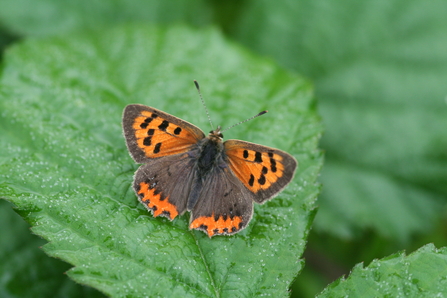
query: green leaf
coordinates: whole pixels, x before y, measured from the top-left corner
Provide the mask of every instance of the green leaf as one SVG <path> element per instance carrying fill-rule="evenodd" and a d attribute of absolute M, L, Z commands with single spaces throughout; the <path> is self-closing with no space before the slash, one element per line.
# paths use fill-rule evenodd
<path fill-rule="evenodd" d="M 0 226 L 2 229 L 0 240 L 0 297 L 93 297 L 104 297 L 98 292 L 93 290 L 92 288 L 82 287 L 66 277 L 63 272 L 69 269 L 69 265 L 59 260 L 45 256 L 44 252 L 38 248 L 46 242 L 35 235 L 30 234 L 29 227 L 13 210 L 8 202 L 0 199 Z"/>
<path fill-rule="evenodd" d="M 352 271 L 348 278 L 336 281 L 323 291 L 318 297 L 429 297 L 443 297 L 447 295 L 447 248 L 436 249 L 432 243 L 421 248 L 408 256 L 403 253 L 398 253 L 379 260 L 375 260 L 368 266 L 365 269 L 362 264 L 358 264 Z"/>
<path fill-rule="evenodd" d="M 68 0 L 64 1 L 52 0 L 1 0 L 0 5 L 0 23 L 16 34 L 40 36 L 61 34 L 76 30 L 89 29 L 95 29 L 121 23 L 140 22 L 160 23 L 165 24 L 179 22 L 184 22 L 195 25 L 210 24 L 212 13 L 209 6 L 205 0 L 196 0 L 192 1 L 182 0 L 161 1 L 157 0 L 116 0 L 112 1 L 94 0 Z"/>
<path fill-rule="evenodd" d="M 0 24 L 0 63 L 2 60 L 3 56 L 3 52 L 6 47 L 14 41 L 15 41 L 16 37 L 14 36 L 13 36 L 4 30 L 3 29 Z"/>
<path fill-rule="evenodd" d="M 392 0 L 366 1 L 344 0 L 335 2 L 326 0 L 290 1 L 257 1 L 247 1 L 231 33 L 236 39 L 258 52 L 273 57 L 285 67 L 306 75 L 314 79 L 326 130 L 321 144 L 327 153 L 325 166 L 322 173 L 323 191 L 315 225 L 318 231 L 325 231 L 348 239 L 364 228 L 372 228 L 382 236 L 403 243 L 415 232 L 425 232 L 432 227 L 447 196 L 447 133 L 447 110 L 445 98 L 447 91 L 447 1 Z"/>
<path fill-rule="evenodd" d="M 75 266 L 66 273 L 80 283 L 92 286 L 111 296 L 225 297 L 270 295 L 276 297 L 287 296 L 290 283 L 302 266 L 301 256 L 313 217 L 318 186 L 315 182 L 322 162 L 321 155 L 316 147 L 322 128 L 315 113 L 311 86 L 307 81 L 280 69 L 269 61 L 252 55 L 228 42 L 214 29 L 197 31 L 183 27 L 161 28 L 138 25 L 130 25 L 109 30 L 40 40 L 28 40 L 14 47 L 7 53 L 1 81 L 0 120 L 1 145 L 4 152 L 0 160 L 0 195 L 14 203 L 19 211 L 32 225 L 32 231 L 50 241 L 43 248 L 49 255 L 63 259 Z M 188 213 L 172 221 L 152 217 L 137 200 L 131 186 L 134 171 L 138 168 L 128 154 L 121 130 L 122 109 L 129 103 L 141 103 L 161 109 L 208 130 L 208 121 L 193 84 L 193 78 L 198 80 L 214 123 L 229 126 L 267 108 L 271 113 L 227 131 L 226 137 L 242 139 L 280 148 L 293 154 L 299 162 L 299 168 L 293 182 L 276 198 L 263 205 L 256 205 L 253 219 L 246 229 L 234 236 L 208 238 L 202 231 L 188 231 Z"/>

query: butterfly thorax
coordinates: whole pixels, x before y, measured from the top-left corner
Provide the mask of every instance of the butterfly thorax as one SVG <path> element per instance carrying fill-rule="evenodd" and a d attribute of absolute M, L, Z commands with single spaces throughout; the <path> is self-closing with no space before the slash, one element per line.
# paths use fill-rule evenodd
<path fill-rule="evenodd" d="M 220 132 L 220 126 L 215 130 L 210 132 L 208 136 L 201 141 L 199 145 L 200 149 L 200 153 L 198 158 L 197 163 L 199 174 L 203 178 L 218 164 L 221 158 L 221 154 L 223 150 L 223 145 L 222 140 L 223 136 Z"/>

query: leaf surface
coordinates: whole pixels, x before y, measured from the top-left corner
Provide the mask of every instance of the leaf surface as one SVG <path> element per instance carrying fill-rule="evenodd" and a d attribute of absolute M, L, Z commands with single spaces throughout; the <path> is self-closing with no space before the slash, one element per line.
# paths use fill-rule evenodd
<path fill-rule="evenodd" d="M 318 297 L 425 297 L 444 297 L 447 293 L 447 252 L 446 248 L 436 249 L 431 243 L 421 248 L 415 252 L 407 256 L 403 253 L 398 253 L 379 260 L 375 260 L 365 268 L 361 263 L 355 267 L 347 278 L 343 278 L 329 285 Z"/>
<path fill-rule="evenodd" d="M 302 266 L 301 256 L 313 216 L 318 186 L 315 182 L 322 162 L 321 155 L 316 147 L 322 129 L 315 113 L 311 86 L 307 81 L 280 69 L 269 61 L 252 55 L 228 42 L 214 29 L 196 31 L 182 26 L 168 28 L 129 25 L 105 31 L 38 40 L 28 40 L 14 47 L 7 53 L 1 81 L 1 143 L 4 153 L 0 160 L 0 195 L 14 203 L 21 214 L 31 223 L 33 232 L 50 241 L 43 248 L 49 255 L 63 259 L 74 266 L 67 274 L 76 281 L 96 288 L 110 296 L 224 297 L 270 295 L 277 297 L 288 295 L 288 287 Z M 254 112 L 269 109 L 269 114 L 228 131 L 226 137 L 246 140 L 286 150 L 299 160 L 299 168 L 293 182 L 276 198 L 261 206 L 256 206 L 254 218 L 245 230 L 235 236 L 208 238 L 202 231 L 188 231 L 188 213 L 171 222 L 163 218 L 153 218 L 137 200 L 131 186 L 134 172 L 138 167 L 128 155 L 121 129 L 121 113 L 128 103 L 146 104 L 175 115 L 208 130 L 207 118 L 193 84 L 193 78 L 199 81 L 213 121 L 225 127 L 252 116 Z"/>

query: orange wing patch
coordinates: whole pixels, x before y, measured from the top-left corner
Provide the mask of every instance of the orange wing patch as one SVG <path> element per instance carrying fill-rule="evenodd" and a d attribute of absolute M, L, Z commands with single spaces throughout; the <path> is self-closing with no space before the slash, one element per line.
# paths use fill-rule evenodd
<path fill-rule="evenodd" d="M 172 221 L 178 214 L 177 207 L 169 202 L 169 197 L 162 198 L 161 193 L 157 193 L 156 189 L 154 188 L 151 189 L 148 183 L 144 182 L 140 182 L 140 188 L 138 192 L 139 195 L 142 196 L 140 200 L 150 209 L 153 211 L 153 216 L 156 217 L 161 215 L 167 217 Z"/>
<path fill-rule="evenodd" d="M 208 236 L 211 237 L 217 234 L 227 234 L 234 233 L 239 230 L 240 230 L 242 222 L 242 218 L 238 216 L 234 216 L 233 218 L 228 217 L 224 218 L 222 215 L 216 220 L 213 212 L 211 217 L 202 216 L 192 221 L 189 227 L 191 229 L 201 229 L 207 232 Z"/>
<path fill-rule="evenodd" d="M 148 111 L 142 111 L 140 116 L 135 118 L 132 128 L 134 129 L 138 147 L 144 151 L 146 156 L 152 158 L 181 153 L 189 151 L 189 147 L 197 142 L 196 136 L 191 133 L 187 130 L 180 127 L 159 116 L 155 113 Z"/>
<path fill-rule="evenodd" d="M 238 179 L 242 181 L 247 188 L 254 193 L 256 193 L 260 190 L 268 189 L 273 184 L 280 178 L 282 177 L 284 172 L 283 157 L 273 152 L 262 152 L 244 148 L 238 148 L 232 147 L 227 153 L 231 170 L 234 172 Z"/>

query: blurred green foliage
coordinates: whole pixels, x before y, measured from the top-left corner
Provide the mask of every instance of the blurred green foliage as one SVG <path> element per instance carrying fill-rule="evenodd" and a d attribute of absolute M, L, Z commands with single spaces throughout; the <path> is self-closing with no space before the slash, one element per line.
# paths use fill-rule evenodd
<path fill-rule="evenodd" d="M 181 22 L 196 26 L 214 25 L 220 28 L 229 38 L 259 54 L 269 57 L 285 68 L 312 79 L 319 102 L 318 109 L 323 118 L 326 130 L 320 146 L 326 151 L 326 161 L 322 174 L 323 191 L 319 201 L 319 208 L 305 255 L 306 267 L 292 288 L 292 295 L 310 297 L 319 292 L 331 281 L 349 272 L 355 263 L 372 261 L 405 248 L 409 252 L 431 241 L 438 247 L 446 245 L 447 145 L 447 17 L 447 2 L 439 0 L 432 1 L 412 0 L 381 0 L 370 2 L 350 0 L 332 1 L 327 0 L 283 1 L 250 0 L 236 1 L 176 1 L 176 5 L 159 1 L 109 1 L 3 0 L 0 4 L 0 23 L 3 27 L 0 39 L 4 44 L 13 43 L 17 38 L 33 38 L 112 26 L 119 23 L 146 22 L 164 25 Z"/>

